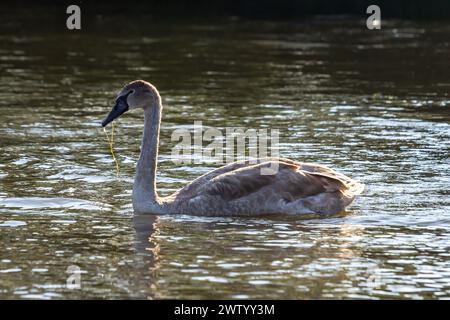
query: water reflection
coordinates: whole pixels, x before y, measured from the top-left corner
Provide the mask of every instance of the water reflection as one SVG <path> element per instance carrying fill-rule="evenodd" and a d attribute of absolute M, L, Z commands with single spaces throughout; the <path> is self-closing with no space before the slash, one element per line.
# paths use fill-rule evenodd
<path fill-rule="evenodd" d="M 133 275 L 136 281 L 136 284 L 144 284 L 144 289 L 140 292 L 147 298 L 161 298 L 158 292 L 157 281 L 157 277 L 159 266 L 159 253 L 160 247 L 157 240 L 159 229 L 157 225 L 159 221 L 159 217 L 150 215 L 133 215 L 133 224 L 135 232 L 134 246 L 137 254 L 135 258 L 140 259 L 137 270 L 141 271 Z"/>

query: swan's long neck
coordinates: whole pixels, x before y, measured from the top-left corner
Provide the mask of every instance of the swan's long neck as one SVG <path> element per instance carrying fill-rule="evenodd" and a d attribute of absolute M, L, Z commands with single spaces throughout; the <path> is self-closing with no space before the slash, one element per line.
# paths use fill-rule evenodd
<path fill-rule="evenodd" d="M 154 207 L 159 205 L 157 192 L 156 189 L 156 177 L 159 137 L 162 107 L 160 100 L 153 106 L 151 106 L 144 108 L 144 129 L 142 141 L 140 157 L 136 169 L 136 173 L 133 190 L 133 205 L 136 211 L 148 210 L 149 206 Z"/>

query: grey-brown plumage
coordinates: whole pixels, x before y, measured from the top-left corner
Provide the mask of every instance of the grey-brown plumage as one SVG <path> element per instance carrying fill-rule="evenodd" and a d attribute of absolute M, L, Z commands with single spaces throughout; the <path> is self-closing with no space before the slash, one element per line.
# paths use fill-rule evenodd
<path fill-rule="evenodd" d="M 144 131 L 140 158 L 137 165 L 135 181 L 133 189 L 133 207 L 136 212 L 152 214 L 185 214 L 209 216 L 243 216 L 273 214 L 284 214 L 295 215 L 311 213 L 334 214 L 342 211 L 363 191 L 364 185 L 327 167 L 317 164 L 296 162 L 285 158 L 269 158 L 259 159 L 255 162 L 239 161 L 223 166 L 197 178 L 186 186 L 168 197 L 158 197 L 156 190 L 156 171 L 162 106 L 159 94 L 155 87 L 144 81 L 138 80 L 128 84 L 120 91 L 117 102 L 126 98 L 127 105 L 121 107 L 127 109 L 143 108 L 145 116 Z M 270 170 L 277 167 L 273 174 L 262 174 L 263 170 Z M 107 119 L 115 118 L 110 114 Z M 117 112 L 117 107 L 110 113 Z M 104 126 L 109 121 L 104 120 Z"/>

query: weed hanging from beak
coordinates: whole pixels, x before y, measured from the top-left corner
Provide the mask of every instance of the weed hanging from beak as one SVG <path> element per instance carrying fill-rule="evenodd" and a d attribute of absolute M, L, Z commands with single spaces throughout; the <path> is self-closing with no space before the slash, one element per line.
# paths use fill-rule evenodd
<path fill-rule="evenodd" d="M 113 159 L 115 163 L 116 169 L 116 173 L 117 177 L 119 176 L 119 172 L 120 172 L 118 160 L 116 159 L 113 147 L 113 143 L 115 127 L 115 121 L 112 122 L 111 135 L 111 139 L 109 136 L 107 132 L 105 127 L 103 127 L 103 131 L 104 131 L 108 141 L 110 149 L 111 154 Z"/>

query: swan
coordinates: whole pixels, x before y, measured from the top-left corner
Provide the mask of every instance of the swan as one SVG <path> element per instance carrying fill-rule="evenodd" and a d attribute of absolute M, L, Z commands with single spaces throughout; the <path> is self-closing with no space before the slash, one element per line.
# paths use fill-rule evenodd
<path fill-rule="evenodd" d="M 154 85 L 142 80 L 136 80 L 124 86 L 117 95 L 115 105 L 102 123 L 103 128 L 126 112 L 133 109 L 144 109 L 144 127 L 140 155 L 137 165 L 132 194 L 133 210 L 138 214 L 182 214 L 206 216 L 247 216 L 281 214 L 288 215 L 313 214 L 335 214 L 343 211 L 364 188 L 363 184 L 325 166 L 317 164 L 296 162 L 285 158 L 270 157 L 259 159 L 255 162 L 239 161 L 225 165 L 201 176 L 168 197 L 159 197 L 156 188 L 156 177 L 159 137 L 162 109 L 161 97 Z M 270 175 L 261 173 L 264 168 L 279 168 Z"/>

